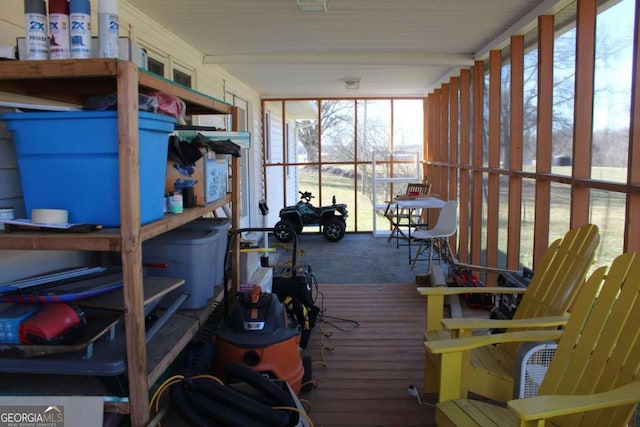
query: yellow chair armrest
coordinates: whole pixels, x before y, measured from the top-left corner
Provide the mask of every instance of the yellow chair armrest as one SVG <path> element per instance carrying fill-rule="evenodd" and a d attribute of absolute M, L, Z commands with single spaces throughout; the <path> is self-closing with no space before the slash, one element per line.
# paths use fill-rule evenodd
<path fill-rule="evenodd" d="M 510 342 L 534 342 L 556 340 L 560 337 L 562 332 L 558 330 L 537 330 L 533 331 L 521 331 L 450 339 L 425 341 L 424 346 L 430 353 L 438 355 L 440 359 L 439 402 L 463 397 L 464 390 L 462 386 L 464 374 L 468 363 L 467 352 L 474 349 L 494 344 Z"/>
<path fill-rule="evenodd" d="M 490 345 L 511 342 L 528 342 L 558 340 L 563 332 L 559 330 L 535 330 L 533 331 L 525 331 L 509 332 L 498 334 L 492 334 L 444 340 L 427 341 L 423 344 L 427 350 L 434 354 L 456 353 L 466 351 L 485 346 Z"/>
<path fill-rule="evenodd" d="M 479 288 L 469 287 L 418 287 L 417 292 L 422 296 L 426 296 L 426 310 L 427 314 L 426 321 L 426 331 L 435 331 L 442 330 L 442 326 L 441 322 L 444 317 L 444 296 L 454 295 L 480 293 L 503 294 L 519 294 L 523 293 L 527 290 L 523 288 L 499 287 L 483 287 Z"/>
<path fill-rule="evenodd" d="M 544 328 L 556 326 L 561 326 L 565 325 L 569 318 L 569 314 L 562 316 L 552 316 L 535 318 L 519 319 L 513 319 L 509 320 L 505 319 L 469 318 L 451 318 L 443 319 L 442 323 L 444 327 L 450 330 L 456 330 L 461 331 L 477 329 L 507 328 L 511 329 L 532 328 Z"/>
<path fill-rule="evenodd" d="M 513 400 L 508 402 L 508 406 L 521 420 L 529 421 L 546 419 L 552 417 L 572 414 L 592 410 L 596 410 L 611 407 L 633 404 L 640 402 L 640 382 L 636 381 L 609 391 L 588 395 L 561 396 L 555 395 L 538 396 L 529 398 Z"/>

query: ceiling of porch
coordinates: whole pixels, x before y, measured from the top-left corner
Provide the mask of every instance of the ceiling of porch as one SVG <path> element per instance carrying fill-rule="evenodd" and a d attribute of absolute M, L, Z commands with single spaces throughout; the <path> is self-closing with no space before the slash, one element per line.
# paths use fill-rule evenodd
<path fill-rule="evenodd" d="M 568 0 L 357 0 L 328 0 L 327 11 L 301 12 L 295 0 L 127 0 L 135 7 L 203 53 L 205 63 L 217 64 L 256 90 L 264 97 L 406 97 L 425 96 L 458 69 L 472 65 L 474 60 L 486 54 L 488 50 L 501 47 L 511 34 L 528 31 L 539 15 L 556 11 L 567 4 Z M 359 80 L 359 89 L 346 89 L 346 80 Z"/>

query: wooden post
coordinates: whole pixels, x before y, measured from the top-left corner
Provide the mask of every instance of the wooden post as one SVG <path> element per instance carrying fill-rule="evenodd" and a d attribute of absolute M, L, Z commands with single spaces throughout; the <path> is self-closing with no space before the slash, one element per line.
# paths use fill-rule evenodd
<path fill-rule="evenodd" d="M 146 426 L 149 419 L 148 394 L 147 356 L 145 334 L 144 304 L 140 228 L 139 145 L 138 90 L 138 68 L 130 62 L 117 61 L 118 73 L 117 93 L 118 105 L 119 169 L 121 216 L 121 237 L 122 245 L 121 252 L 124 288 L 124 312 L 126 336 L 127 366 L 130 402 L 136 402 L 130 406 L 131 426 Z"/>

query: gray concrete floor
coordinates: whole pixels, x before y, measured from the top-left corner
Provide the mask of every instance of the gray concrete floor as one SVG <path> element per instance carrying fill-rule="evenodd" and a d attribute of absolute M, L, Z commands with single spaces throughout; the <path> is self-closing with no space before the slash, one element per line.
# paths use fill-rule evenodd
<path fill-rule="evenodd" d="M 395 239 L 387 243 L 386 237 L 373 237 L 371 233 L 355 234 L 347 234 L 340 242 L 329 242 L 321 234 L 313 233 L 303 233 L 298 240 L 298 264 L 309 264 L 319 284 L 360 283 L 383 283 L 414 284 L 416 274 L 426 273 L 427 261 L 419 261 L 413 272 L 409 260 L 409 249 L 404 240 L 400 241 L 401 247 L 397 247 Z M 282 244 L 270 235 L 269 240 L 269 246 L 277 248 L 277 260 L 275 264 L 291 261 L 293 243 Z M 416 252 L 417 246 L 412 244 L 412 256 Z"/>

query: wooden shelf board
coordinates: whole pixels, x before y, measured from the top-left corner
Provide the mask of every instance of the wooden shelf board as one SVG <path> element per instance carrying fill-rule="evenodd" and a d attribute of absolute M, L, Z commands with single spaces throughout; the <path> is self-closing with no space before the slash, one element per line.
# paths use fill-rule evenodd
<path fill-rule="evenodd" d="M 139 74 L 139 84 L 142 92 L 155 91 L 169 92 L 178 97 L 185 102 L 188 114 L 230 114 L 232 107 L 231 105 L 188 88 L 176 85 L 174 82 L 159 78 L 148 72 L 142 70 Z"/>
<path fill-rule="evenodd" d="M 100 310 L 95 311 L 89 310 L 86 314 L 87 323 L 77 341 L 71 344 L 62 345 L 8 344 L 0 344 L 0 358 L 28 358 L 51 355 L 69 353 L 85 350 L 91 344 L 99 339 L 113 328 L 119 321 L 121 316 L 116 313 Z"/>
<path fill-rule="evenodd" d="M 99 94 L 114 93 L 117 89 L 117 60 L 95 58 L 78 60 L 74 59 L 50 61 L 13 61 L 5 63 L 0 63 L 0 90 L 28 95 L 36 93 L 42 98 L 68 102 L 81 105 L 87 97 Z M 188 114 L 230 114 L 232 109 L 231 105 L 191 89 L 177 85 L 173 82 L 141 69 L 138 77 L 139 81 L 140 93 L 147 93 L 157 91 L 173 94 L 185 102 Z M 57 80 L 55 85 L 50 84 L 52 79 Z"/>
<path fill-rule="evenodd" d="M 71 59 L 52 61 L 11 61 L 0 63 L 0 80 L 7 80 L 14 79 L 23 81 L 28 80 L 37 80 L 51 78 L 75 78 L 73 79 L 92 77 L 108 77 L 114 81 L 117 74 L 117 59 L 105 59 L 96 58 L 92 59 Z"/>
<path fill-rule="evenodd" d="M 88 233 L 39 232 L 20 231 L 0 233 L 0 249 L 29 250 L 76 250 L 99 251 L 121 251 L 121 237 L 119 228 L 111 228 Z M 203 216 L 231 201 L 229 196 L 224 199 L 205 206 L 186 209 L 180 214 L 167 214 L 160 220 L 142 226 L 140 230 L 140 240 L 144 241 L 164 233 L 195 219 Z"/>
<path fill-rule="evenodd" d="M 185 279 L 153 276 L 148 276 L 144 278 L 144 306 L 164 296 L 173 290 L 181 286 L 185 283 Z M 124 311 L 124 297 L 121 290 L 117 290 L 94 297 L 85 299 L 78 302 L 78 305 L 106 309 Z"/>

